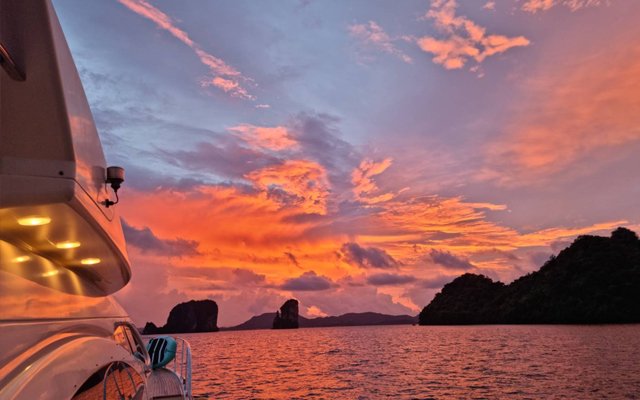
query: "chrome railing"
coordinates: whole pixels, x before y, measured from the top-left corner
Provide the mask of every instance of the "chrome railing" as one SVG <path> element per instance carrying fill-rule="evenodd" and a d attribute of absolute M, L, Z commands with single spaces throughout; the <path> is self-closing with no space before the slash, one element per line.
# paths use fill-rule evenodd
<path fill-rule="evenodd" d="M 191 378 L 192 370 L 192 361 L 190 344 L 184 339 L 179 337 L 174 337 L 177 343 L 176 353 L 173 361 L 164 367 L 174 372 L 180 379 L 182 383 L 186 399 L 190 400 L 193 398 L 192 393 L 192 382 Z"/>

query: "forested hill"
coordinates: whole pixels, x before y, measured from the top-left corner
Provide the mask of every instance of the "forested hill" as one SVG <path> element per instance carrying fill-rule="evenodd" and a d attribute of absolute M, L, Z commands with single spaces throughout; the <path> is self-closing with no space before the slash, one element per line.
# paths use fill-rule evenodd
<path fill-rule="evenodd" d="M 580 236 L 570 246 L 548 261 L 538 270 L 522 277 L 508 285 L 494 281 L 482 275 L 465 274 L 446 285 L 420 313 L 419 319 L 420 325 L 461 324 L 522 324 L 633 323 L 640 322 L 640 241 L 634 232 L 625 228 L 617 228 L 610 237 Z"/>

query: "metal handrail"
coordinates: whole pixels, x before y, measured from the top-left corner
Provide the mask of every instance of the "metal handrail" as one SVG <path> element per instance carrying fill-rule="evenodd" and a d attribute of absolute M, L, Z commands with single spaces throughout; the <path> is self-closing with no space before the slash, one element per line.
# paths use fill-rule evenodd
<path fill-rule="evenodd" d="M 173 371 L 180 379 L 182 383 L 186 399 L 192 400 L 192 381 L 191 377 L 192 371 L 192 365 L 191 348 L 189 342 L 180 337 L 174 337 L 177 343 L 176 353 L 173 362 L 164 367 Z"/>

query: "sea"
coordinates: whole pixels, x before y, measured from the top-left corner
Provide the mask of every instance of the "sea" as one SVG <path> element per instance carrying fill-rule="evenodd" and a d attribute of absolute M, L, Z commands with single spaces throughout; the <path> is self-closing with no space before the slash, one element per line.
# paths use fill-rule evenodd
<path fill-rule="evenodd" d="M 191 344 L 193 353 L 193 385 L 195 399 L 640 399 L 640 325 L 562 326 L 414 326 L 371 326 L 274 330 L 233 331 L 185 335 Z"/>

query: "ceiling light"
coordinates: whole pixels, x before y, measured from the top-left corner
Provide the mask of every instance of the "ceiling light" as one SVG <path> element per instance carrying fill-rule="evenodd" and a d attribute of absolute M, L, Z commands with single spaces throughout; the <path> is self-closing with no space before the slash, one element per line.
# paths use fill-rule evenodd
<path fill-rule="evenodd" d="M 99 263 L 102 261 L 98 258 L 86 258 L 81 260 L 81 264 L 86 265 L 94 265 Z"/>
<path fill-rule="evenodd" d="M 48 224 L 51 222 L 51 218 L 45 216 L 41 216 L 33 215 L 31 216 L 24 217 L 18 219 L 18 223 L 23 226 L 39 226 Z"/>
<path fill-rule="evenodd" d="M 71 249 L 75 248 L 80 247 L 81 243 L 76 241 L 65 241 L 61 242 L 55 243 L 55 247 L 59 249 Z"/>
<path fill-rule="evenodd" d="M 20 256 L 16 257 L 11 261 L 18 263 L 22 263 L 30 260 L 31 258 L 31 257 L 24 255 L 26 256 Z"/>
<path fill-rule="evenodd" d="M 51 271 L 46 272 L 40 275 L 43 277 L 51 277 L 59 274 L 60 272 L 57 270 L 53 270 Z"/>

